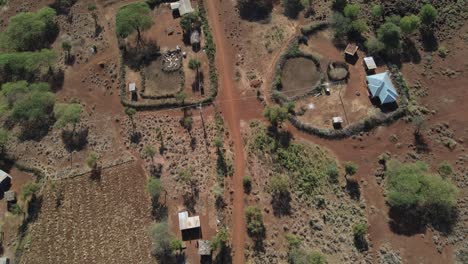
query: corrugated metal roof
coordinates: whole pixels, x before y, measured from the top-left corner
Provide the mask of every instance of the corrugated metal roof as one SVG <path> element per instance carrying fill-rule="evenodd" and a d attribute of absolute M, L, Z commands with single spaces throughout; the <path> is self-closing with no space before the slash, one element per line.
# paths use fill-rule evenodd
<path fill-rule="evenodd" d="M 368 86 L 373 98 L 374 97 L 379 97 L 381 103 L 383 104 L 395 102 L 398 96 L 397 92 L 391 80 L 388 72 L 367 76 Z"/>
<path fill-rule="evenodd" d="M 366 57 L 365 56 L 364 61 L 366 65 L 367 69 L 372 70 L 377 68 L 376 64 L 373 58 L 374 57 Z"/>
<path fill-rule="evenodd" d="M 2 170 L 0 170 L 0 182 L 3 182 L 6 178 L 10 178 L 11 180 L 11 176 Z"/>
<path fill-rule="evenodd" d="M 184 230 L 189 229 L 196 228 L 200 227 L 200 221 L 199 216 L 197 216 L 189 217 L 187 211 L 183 211 L 178 213 L 179 222 L 179 226 L 180 230 Z"/>

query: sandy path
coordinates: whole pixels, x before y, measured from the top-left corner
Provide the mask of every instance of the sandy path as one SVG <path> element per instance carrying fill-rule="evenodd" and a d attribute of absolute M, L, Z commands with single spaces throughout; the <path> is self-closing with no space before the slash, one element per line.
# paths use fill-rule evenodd
<path fill-rule="evenodd" d="M 245 234 L 244 209 L 242 178 L 244 176 L 245 166 L 244 147 L 241 134 L 240 125 L 240 116 L 239 112 L 242 108 L 239 107 L 239 91 L 234 87 L 233 76 L 234 71 L 232 59 L 232 54 L 226 40 L 225 31 L 218 14 L 219 6 L 218 1 L 209 0 L 205 2 L 207 9 L 208 17 L 217 49 L 217 54 L 216 62 L 219 73 L 221 87 L 218 99 L 226 102 L 221 105 L 223 116 L 228 126 L 234 145 L 234 152 L 235 156 L 234 163 L 233 190 L 234 190 L 233 213 L 232 240 L 234 257 L 233 258 L 233 263 L 245 263 L 244 251 L 245 243 Z"/>

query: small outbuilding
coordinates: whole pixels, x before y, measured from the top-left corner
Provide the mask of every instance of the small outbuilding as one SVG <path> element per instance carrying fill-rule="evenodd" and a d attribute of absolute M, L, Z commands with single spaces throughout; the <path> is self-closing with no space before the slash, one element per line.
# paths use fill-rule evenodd
<path fill-rule="evenodd" d="M 132 82 L 133 83 L 129 83 L 129 91 L 131 95 L 131 100 L 133 101 L 137 101 L 136 83 Z"/>
<path fill-rule="evenodd" d="M 397 100 L 398 95 L 396 90 L 391 80 L 390 75 L 388 71 L 368 76 L 367 77 L 368 89 L 372 98 L 377 98 L 380 100 L 380 104 L 395 103 Z"/>
<path fill-rule="evenodd" d="M 194 12 L 194 10 L 191 5 L 191 1 L 189 0 L 178 0 L 180 1 L 170 3 L 171 10 L 174 12 L 179 12 L 179 15 L 182 16 L 186 14 Z"/>
<path fill-rule="evenodd" d="M 338 116 L 339 117 L 333 117 L 332 120 L 333 127 L 336 129 L 338 129 L 342 127 L 343 120 L 342 117 Z"/>
<path fill-rule="evenodd" d="M 191 33 L 190 38 L 190 44 L 192 45 L 192 49 L 195 51 L 201 50 L 200 49 L 200 44 L 201 40 L 200 36 L 201 36 L 199 31 L 197 30 L 195 30 Z"/>
<path fill-rule="evenodd" d="M 353 57 L 355 56 L 358 50 L 358 46 L 355 44 L 352 43 L 348 44 L 345 50 L 345 54 L 350 56 Z"/>
<path fill-rule="evenodd" d="M 181 231 L 187 230 L 190 229 L 200 228 L 200 220 L 199 216 L 195 216 L 189 217 L 188 215 L 188 211 L 182 211 L 178 213 L 179 223 L 179 227 Z"/>
<path fill-rule="evenodd" d="M 198 254 L 201 256 L 210 256 L 211 254 L 211 245 L 209 240 L 198 240 Z"/>
<path fill-rule="evenodd" d="M 4 190 L 9 188 L 11 184 L 12 177 L 7 173 L 2 170 L 0 170 L 0 187 Z"/>
<path fill-rule="evenodd" d="M 7 202 L 12 203 L 16 202 L 16 193 L 14 191 L 10 190 L 11 191 L 7 191 L 4 193 L 4 197 L 6 201 Z"/>
<path fill-rule="evenodd" d="M 366 57 L 362 60 L 364 60 L 364 65 L 366 69 L 368 72 L 371 71 L 375 71 L 375 69 L 377 69 L 376 63 L 375 62 L 373 58 L 374 57 Z"/>
<path fill-rule="evenodd" d="M 1 257 L 0 260 L 0 264 L 9 264 L 10 262 L 9 258 L 5 257 Z"/>

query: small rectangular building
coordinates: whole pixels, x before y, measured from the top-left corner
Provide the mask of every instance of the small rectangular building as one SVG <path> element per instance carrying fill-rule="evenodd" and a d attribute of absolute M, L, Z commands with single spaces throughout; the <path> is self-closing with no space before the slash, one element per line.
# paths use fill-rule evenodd
<path fill-rule="evenodd" d="M 199 216 L 195 216 L 189 217 L 188 215 L 188 211 L 183 211 L 178 213 L 179 223 L 179 227 L 181 231 L 190 229 L 199 228 L 200 228 L 200 220 Z"/>
<path fill-rule="evenodd" d="M 201 256 L 210 256 L 211 254 L 211 245 L 209 240 L 198 240 L 198 254 Z"/>
<path fill-rule="evenodd" d="M 375 62 L 373 58 L 374 57 L 365 57 L 364 60 L 364 64 L 366 68 L 367 71 L 375 71 L 373 70 L 377 69 L 377 67 Z"/>
<path fill-rule="evenodd" d="M 336 129 L 338 129 L 342 127 L 343 120 L 342 117 L 338 116 L 339 117 L 333 117 L 332 120 L 333 127 Z"/>
<path fill-rule="evenodd" d="M 189 0 L 178 0 L 180 1 L 170 3 L 171 10 L 174 11 L 178 11 L 181 17 L 182 16 L 186 14 L 194 12 L 194 10 L 191 5 L 191 1 Z"/>
<path fill-rule="evenodd" d="M 11 191 L 7 191 L 4 193 L 4 197 L 7 202 L 14 203 L 16 200 L 16 193 L 14 191 L 10 190 Z"/>
<path fill-rule="evenodd" d="M 1 257 L 0 260 L 0 264 L 9 264 L 10 262 L 9 258 L 5 257 Z"/>
<path fill-rule="evenodd" d="M 356 55 L 358 48 L 359 47 L 355 44 L 352 43 L 348 44 L 345 50 L 345 54 L 350 56 L 352 57 Z"/>

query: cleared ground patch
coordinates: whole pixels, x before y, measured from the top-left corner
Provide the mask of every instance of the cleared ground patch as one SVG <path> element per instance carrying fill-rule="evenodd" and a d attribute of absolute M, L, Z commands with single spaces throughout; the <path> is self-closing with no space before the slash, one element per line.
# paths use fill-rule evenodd
<path fill-rule="evenodd" d="M 289 59 L 285 63 L 282 72 L 282 91 L 287 97 L 292 97 L 303 94 L 308 90 L 313 89 L 319 83 L 320 79 L 320 72 L 314 61 L 310 59 L 303 57 L 298 57 Z"/>
<path fill-rule="evenodd" d="M 184 74 L 182 70 L 178 70 L 173 72 L 167 72 L 163 71 L 162 57 L 159 57 L 156 61 L 152 62 L 149 66 L 145 68 L 145 90 L 144 92 L 145 96 L 156 97 L 163 97 L 172 96 L 182 90 L 184 83 Z"/>
<path fill-rule="evenodd" d="M 150 243 L 147 229 L 151 221 L 151 206 L 149 198 L 144 190 L 146 178 L 142 168 L 135 164 L 127 164 L 104 170 L 100 181 L 93 181 L 86 175 L 68 180 L 57 181 L 54 188 L 49 186 L 44 192 L 41 208 L 37 220 L 30 225 L 30 246 L 24 252 L 20 263 L 118 263 L 155 263 L 150 254 Z"/>

